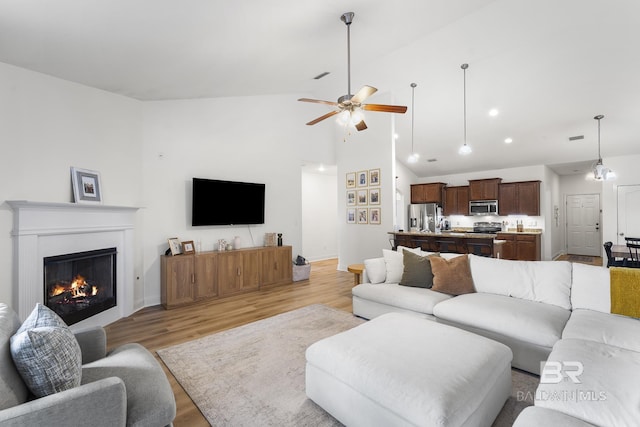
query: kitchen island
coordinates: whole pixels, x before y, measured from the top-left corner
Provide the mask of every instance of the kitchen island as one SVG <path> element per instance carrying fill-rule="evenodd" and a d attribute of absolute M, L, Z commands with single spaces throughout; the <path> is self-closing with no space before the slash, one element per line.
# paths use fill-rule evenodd
<path fill-rule="evenodd" d="M 502 249 L 505 241 L 500 239 L 496 239 L 496 234 L 457 232 L 448 232 L 389 232 L 392 237 L 395 246 L 403 246 L 413 248 L 420 248 L 425 251 L 436 252 L 444 252 L 465 254 L 469 253 L 477 255 L 492 257 L 497 258 L 502 258 Z"/>

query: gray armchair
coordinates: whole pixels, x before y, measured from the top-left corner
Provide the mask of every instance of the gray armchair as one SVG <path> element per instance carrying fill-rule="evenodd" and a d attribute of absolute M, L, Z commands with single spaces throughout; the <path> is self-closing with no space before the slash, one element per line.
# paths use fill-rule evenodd
<path fill-rule="evenodd" d="M 176 413 L 175 399 L 170 385 L 162 368 L 151 353 L 139 344 L 126 344 L 106 354 L 106 335 L 103 328 L 94 328 L 75 334 L 82 351 L 82 382 L 80 386 L 37 399 L 33 398 L 16 370 L 10 351 L 10 338 L 20 326 L 17 316 L 6 304 L 0 303 L 0 426 L 52 425 L 65 426 L 89 425 L 93 427 L 110 426 L 160 426 L 171 425 Z"/>

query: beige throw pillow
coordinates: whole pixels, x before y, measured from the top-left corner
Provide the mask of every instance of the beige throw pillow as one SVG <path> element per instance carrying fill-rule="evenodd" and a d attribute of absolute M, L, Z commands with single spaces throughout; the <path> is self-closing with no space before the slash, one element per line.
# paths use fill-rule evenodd
<path fill-rule="evenodd" d="M 431 257 L 431 268 L 434 276 L 432 290 L 452 295 L 458 295 L 476 292 L 473 281 L 467 254 L 447 260 L 439 257 Z"/>

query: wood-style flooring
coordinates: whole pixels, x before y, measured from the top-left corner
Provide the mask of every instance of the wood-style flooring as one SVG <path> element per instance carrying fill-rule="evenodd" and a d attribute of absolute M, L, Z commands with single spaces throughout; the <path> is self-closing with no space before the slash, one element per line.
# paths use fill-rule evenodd
<path fill-rule="evenodd" d="M 555 260 L 560 261 L 562 260 L 583 263 L 589 265 L 599 266 L 603 266 L 603 258 L 601 257 L 596 256 L 590 257 L 582 257 L 578 256 L 577 258 L 583 258 L 586 260 L 576 260 L 572 259 L 572 255 L 564 254 L 566 255 L 561 255 Z"/>
<path fill-rule="evenodd" d="M 345 272 L 337 271 L 337 259 L 312 263 L 310 278 L 307 280 L 240 295 L 167 310 L 159 306 L 145 308 L 126 318 L 120 319 L 106 327 L 108 345 L 110 349 L 129 342 L 138 342 L 153 353 L 165 370 L 171 384 L 177 402 L 177 415 L 174 423 L 175 427 L 188 426 L 208 426 L 209 424 L 189 397 L 155 353 L 159 349 L 181 343 L 309 305 L 319 303 L 352 313 L 351 291 L 353 284 L 353 274 Z"/>

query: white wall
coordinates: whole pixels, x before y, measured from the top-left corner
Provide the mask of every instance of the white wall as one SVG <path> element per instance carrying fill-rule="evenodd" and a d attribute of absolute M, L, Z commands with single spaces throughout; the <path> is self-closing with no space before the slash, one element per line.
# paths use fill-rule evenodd
<path fill-rule="evenodd" d="M 301 188 L 302 220 L 302 251 L 300 255 L 312 261 L 338 257 L 338 224 L 337 203 L 338 199 L 337 190 L 337 177 L 335 173 L 331 175 L 303 171 L 301 176 L 302 182 Z M 298 254 L 293 253 L 294 257 Z"/>
<path fill-rule="evenodd" d="M 602 183 L 603 195 L 602 199 L 603 219 L 603 241 L 608 241 L 617 242 L 617 187 L 621 185 L 640 185 L 640 170 L 638 166 L 640 163 L 640 155 L 628 155 L 630 156 L 614 157 L 603 159 L 603 164 L 614 171 L 618 178 L 614 181 L 606 181 Z M 637 217 L 640 222 L 640 212 L 637 212 Z"/>
<path fill-rule="evenodd" d="M 296 100 L 298 96 L 292 95 L 246 97 L 150 102 L 144 103 L 144 150 L 142 163 L 144 174 L 144 233 L 145 305 L 160 303 L 160 256 L 167 247 L 167 238 L 175 236 L 182 240 L 202 241 L 202 250 L 212 250 L 218 239 L 230 239 L 239 235 L 244 246 L 262 246 L 266 232 L 283 233 L 284 244 L 293 246 L 293 254 L 302 253 L 301 220 L 301 159 L 311 160 L 309 152 L 324 158 L 331 157 L 332 149 L 328 137 L 332 131 L 330 126 L 305 127 L 309 114 Z M 191 227 L 190 222 L 190 181 L 194 177 L 266 183 L 265 225 L 231 227 Z M 219 200 L 219 209 L 225 209 L 225 200 Z"/>
<path fill-rule="evenodd" d="M 264 232 L 283 232 L 285 244 L 293 246 L 294 254 L 301 251 L 301 198 L 300 159 L 335 163 L 332 126 L 306 127 L 310 112 L 299 106 L 297 94 L 275 96 L 179 101 L 153 102 L 146 103 L 0 63 L 0 180 L 0 200 L 25 200 L 49 202 L 70 202 L 72 198 L 69 167 L 74 166 L 100 171 L 104 204 L 140 207 L 136 235 L 136 271 L 135 308 L 160 302 L 159 256 L 167 247 L 166 238 L 176 236 L 182 239 L 202 240 L 204 249 L 210 250 L 218 238 L 232 238 L 238 234 L 246 245 L 262 245 Z M 267 184 L 266 225 L 252 227 L 193 227 L 189 226 L 190 180 L 194 176 L 263 182 Z M 10 235 L 13 227 L 13 213 L 4 202 L 0 209 L 0 301 L 13 303 L 12 287 L 13 241 Z"/>
<path fill-rule="evenodd" d="M 417 183 L 418 177 L 403 164 L 396 160 L 395 165 L 396 166 L 395 181 L 396 190 L 402 193 L 404 201 L 404 206 L 397 208 L 399 218 L 395 218 L 394 229 L 408 229 L 407 220 L 408 222 L 408 212 L 407 207 L 411 201 L 411 190 L 410 192 L 411 184 Z"/>
<path fill-rule="evenodd" d="M 381 256 L 381 248 L 390 248 L 388 232 L 393 231 L 393 214 L 395 207 L 395 158 L 393 140 L 393 114 L 379 113 L 368 113 L 366 120 L 369 129 L 362 132 L 353 131 L 344 142 L 344 128 L 336 126 L 334 139 L 336 146 L 338 173 L 338 214 L 342 219 L 338 221 L 339 227 L 339 262 L 338 269 L 345 270 L 349 264 L 362 263 L 364 259 Z M 346 185 L 345 181 L 346 173 L 367 170 L 380 168 L 381 210 L 381 224 L 377 225 L 367 224 L 346 224 Z M 383 103 L 388 100 L 378 98 L 379 102 Z"/>
<path fill-rule="evenodd" d="M 99 171 L 101 175 L 102 195 L 105 205 L 140 206 L 142 201 L 141 145 L 141 103 L 135 100 L 79 85 L 16 67 L 0 63 L 0 146 L 2 150 L 0 157 L 0 266 L 0 301 L 13 305 L 12 282 L 13 247 L 12 243 L 13 213 L 4 200 L 25 200 L 45 202 L 69 202 L 73 199 L 69 167 L 74 166 Z M 141 280 L 136 283 L 136 307 L 141 307 L 143 294 Z M 141 273 L 142 255 L 139 244 L 136 253 L 136 276 Z M 140 241 L 141 236 L 138 232 L 135 240 Z"/>

